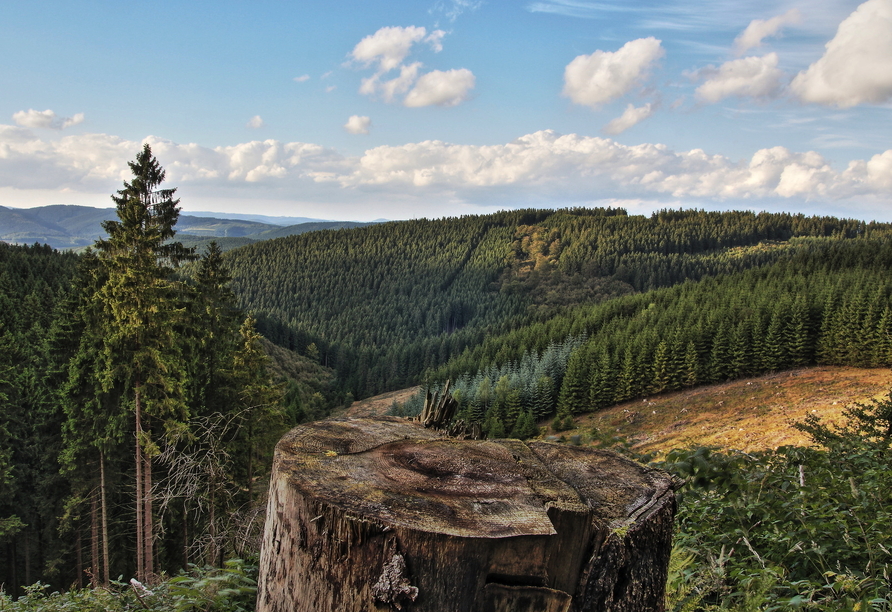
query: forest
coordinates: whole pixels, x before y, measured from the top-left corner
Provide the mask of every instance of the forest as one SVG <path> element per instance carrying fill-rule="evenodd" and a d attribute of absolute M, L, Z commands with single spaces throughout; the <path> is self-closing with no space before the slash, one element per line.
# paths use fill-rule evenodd
<path fill-rule="evenodd" d="M 448 379 L 462 420 L 479 425 L 486 437 L 530 437 L 573 429 L 573 416 L 620 402 L 690 387 L 814 364 L 892 367 L 892 224 L 792 214 L 663 210 L 646 217 L 615 209 L 516 210 L 487 215 L 405 221 L 306 233 L 257 242 L 225 252 L 212 242 L 198 252 L 178 241 L 175 189 L 161 187 L 165 174 L 147 146 L 130 165 L 133 176 L 113 197 L 119 220 L 103 223 L 107 236 L 83 253 L 0 243 L 0 593 L 0 609 L 64 609 L 65 597 L 84 597 L 84 609 L 129 609 L 141 592 L 125 583 L 131 576 L 146 584 L 177 575 L 153 591 L 158 609 L 250 609 L 252 577 L 272 446 L 288 428 L 370 395 L 416 385 L 439 390 Z M 889 453 L 892 442 L 892 410 L 881 402 L 853 409 L 848 427 L 837 431 L 815 420 L 800 424 L 820 448 L 788 448 L 753 456 L 719 449 L 678 449 L 665 458 L 643 457 L 685 478 L 670 584 L 671 610 L 888 609 L 892 560 Z M 414 414 L 420 407 L 417 399 L 393 408 L 395 414 Z M 820 532 L 846 533 L 843 542 L 826 543 Z"/>

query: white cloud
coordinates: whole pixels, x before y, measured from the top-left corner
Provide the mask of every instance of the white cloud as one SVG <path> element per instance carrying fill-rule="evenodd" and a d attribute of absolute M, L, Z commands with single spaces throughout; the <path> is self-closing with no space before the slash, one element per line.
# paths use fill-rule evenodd
<path fill-rule="evenodd" d="M 414 44 L 422 41 L 428 43 L 435 52 L 442 51 L 442 40 L 447 32 L 438 29 L 428 34 L 425 28 L 412 26 L 407 28 L 395 27 L 385 27 L 360 41 L 351 54 L 354 60 L 366 66 L 378 64 L 374 74 L 361 80 L 359 93 L 370 96 L 378 96 L 386 102 L 394 102 L 404 95 L 403 104 L 408 107 L 439 106 L 454 106 L 466 100 L 469 92 L 475 85 L 475 78 L 471 71 L 463 68 L 445 71 L 435 70 L 421 75 L 422 62 L 404 63 Z M 400 74 L 391 78 L 385 77 L 397 68 Z"/>
<path fill-rule="evenodd" d="M 308 81 L 311 77 L 307 74 L 302 75 L 297 77 L 294 77 L 293 81 L 300 83 Z"/>
<path fill-rule="evenodd" d="M 621 116 L 610 121 L 604 128 L 604 132 L 611 135 L 616 135 L 621 133 L 648 118 L 654 113 L 655 107 L 653 103 L 648 103 L 641 107 L 636 107 L 630 102 Z"/>
<path fill-rule="evenodd" d="M 29 128 L 44 128 L 58 130 L 62 130 L 81 123 L 84 121 L 85 117 L 83 113 L 79 113 L 70 118 L 62 117 L 58 117 L 54 111 L 48 109 L 44 111 L 37 111 L 32 108 L 27 111 L 19 111 L 13 114 L 13 119 L 18 125 Z"/>
<path fill-rule="evenodd" d="M 366 186 L 414 188 L 443 193 L 465 193 L 467 197 L 484 187 L 490 195 L 498 187 L 502 192 L 526 195 L 535 191 L 546 195 L 584 198 L 586 194 L 597 193 L 602 197 L 655 197 L 758 200 L 764 198 L 815 198 L 842 199 L 860 196 L 877 196 L 887 200 L 892 193 L 892 182 L 884 172 L 892 166 L 892 149 L 866 162 L 853 162 L 845 172 L 837 172 L 816 152 L 796 153 L 782 147 L 757 151 L 749 162 L 733 162 L 722 155 L 710 155 L 699 149 L 675 152 L 660 144 L 622 145 L 610 139 L 557 134 L 549 130 L 525 136 L 505 145 L 481 146 L 457 145 L 434 141 L 379 147 L 366 151 L 354 173 L 338 178 L 342 185 L 355 188 Z"/>
<path fill-rule="evenodd" d="M 661 144 L 622 145 L 611 139 L 540 131 L 505 144 L 481 146 L 429 141 L 371 148 L 359 157 L 346 157 L 336 151 L 311 143 L 264 140 L 213 148 L 150 137 L 146 139 L 166 171 L 169 184 L 199 193 L 299 201 L 310 197 L 319 202 L 352 202 L 375 197 L 376 201 L 457 202 L 519 205 L 533 200 L 552 206 L 593 199 L 622 199 L 750 202 L 759 207 L 767 199 L 877 202 L 879 211 L 892 199 L 892 148 L 867 160 L 853 160 L 840 172 L 816 152 L 799 153 L 780 147 L 759 150 L 747 161 L 735 161 L 699 150 L 674 151 Z M 141 148 L 141 143 L 102 134 L 69 135 L 55 140 L 42 140 L 26 128 L 0 125 L 0 189 L 69 189 L 77 192 L 112 193 L 131 174 L 127 164 Z M 365 118 L 359 116 L 355 124 L 361 127 Z"/>
<path fill-rule="evenodd" d="M 734 40 L 734 48 L 736 55 L 741 56 L 747 51 L 751 49 L 760 47 L 764 39 L 769 37 L 778 36 L 783 27 L 790 24 L 798 24 L 801 20 L 801 15 L 798 9 L 794 8 L 781 15 L 779 15 L 766 20 L 757 19 L 752 21 L 744 31 Z"/>
<path fill-rule="evenodd" d="M 365 37 L 355 46 L 351 54 L 354 60 L 366 66 L 377 63 L 379 72 L 385 73 L 398 67 L 408 55 L 413 45 L 424 39 L 427 33 L 426 28 L 417 26 L 401 27 L 382 27 L 373 34 Z"/>
<path fill-rule="evenodd" d="M 412 86 L 418 77 L 418 71 L 422 65 L 419 61 L 412 64 L 400 66 L 400 74 L 392 79 L 384 81 L 381 80 L 381 74 L 377 73 L 369 78 L 362 79 L 359 91 L 361 94 L 373 96 L 377 94 L 386 102 L 393 102 L 396 97 L 406 93 Z"/>
<path fill-rule="evenodd" d="M 371 119 L 367 116 L 352 115 L 343 127 L 348 133 L 355 134 L 368 134 L 371 124 Z"/>
<path fill-rule="evenodd" d="M 442 40 L 446 34 L 446 32 L 438 29 L 434 31 L 423 40 L 431 46 L 433 51 L 437 53 L 441 52 L 443 48 L 442 44 Z"/>
<path fill-rule="evenodd" d="M 433 105 L 446 106 L 454 106 L 466 100 L 470 91 L 475 85 L 475 75 L 469 70 L 463 68 L 446 71 L 436 70 L 422 75 L 416 82 L 414 87 L 407 95 L 404 100 L 404 105 L 410 107 L 420 107 Z"/>
<path fill-rule="evenodd" d="M 862 4 L 840 24 L 834 38 L 827 43 L 824 55 L 806 70 L 799 73 L 792 82 L 791 89 L 804 102 L 816 103 L 846 108 L 865 103 L 881 103 L 892 100 L 892 2 L 888 0 L 869 0 Z"/>
<path fill-rule="evenodd" d="M 615 52 L 596 51 L 590 55 L 579 55 L 565 67 L 563 95 L 570 98 L 574 103 L 596 108 L 605 103 L 624 95 L 646 78 L 653 64 L 665 54 L 660 40 L 650 37 L 631 41 Z"/>
<path fill-rule="evenodd" d="M 264 127 L 264 121 L 259 115 L 255 115 L 246 123 L 246 127 L 253 129 L 258 129 Z"/>
<path fill-rule="evenodd" d="M 697 76 L 707 79 L 696 91 L 697 97 L 703 101 L 714 103 L 731 96 L 761 98 L 775 98 L 783 88 L 784 72 L 777 68 L 778 58 L 777 53 L 770 53 L 762 57 L 749 57 L 728 61 L 718 68 L 708 67 L 697 72 Z"/>

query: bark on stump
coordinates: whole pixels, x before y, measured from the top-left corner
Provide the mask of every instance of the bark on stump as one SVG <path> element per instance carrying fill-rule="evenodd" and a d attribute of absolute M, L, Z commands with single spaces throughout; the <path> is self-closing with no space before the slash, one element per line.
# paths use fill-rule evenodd
<path fill-rule="evenodd" d="M 334 419 L 301 426 L 288 433 L 276 446 L 258 583 L 258 612 L 372 612 L 378 610 L 407 610 L 431 612 L 631 612 L 662 611 L 675 506 L 672 477 L 608 452 L 542 442 L 454 440 L 402 418 Z"/>

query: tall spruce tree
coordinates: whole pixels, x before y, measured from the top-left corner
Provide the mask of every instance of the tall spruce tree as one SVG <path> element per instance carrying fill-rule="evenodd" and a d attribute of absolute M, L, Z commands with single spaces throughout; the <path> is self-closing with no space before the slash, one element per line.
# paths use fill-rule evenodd
<path fill-rule="evenodd" d="M 158 451 L 153 429 L 169 432 L 182 428 L 187 419 L 185 369 L 175 331 L 177 321 L 182 318 L 181 291 L 172 278 L 173 269 L 193 256 L 191 251 L 172 241 L 179 214 L 178 201 L 173 199 L 174 189 L 159 189 L 166 174 L 146 143 L 134 162 L 129 163 L 134 178 L 113 196 L 119 220 L 102 223 L 109 237 L 96 243 L 100 265 L 107 278 L 96 294 L 97 308 L 102 314 L 104 329 L 97 371 L 104 393 L 113 393 L 119 410 L 133 413 L 134 437 L 137 577 L 142 580 L 152 580 L 154 575 L 154 526 L 152 502 L 152 458 Z"/>

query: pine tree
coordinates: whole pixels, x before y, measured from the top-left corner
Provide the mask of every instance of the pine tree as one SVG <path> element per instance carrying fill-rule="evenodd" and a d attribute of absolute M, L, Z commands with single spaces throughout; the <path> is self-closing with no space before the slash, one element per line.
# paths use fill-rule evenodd
<path fill-rule="evenodd" d="M 686 346 L 684 357 L 682 385 L 685 387 L 691 387 L 697 385 L 700 379 L 700 366 L 695 341 L 689 341 Z"/>
<path fill-rule="evenodd" d="M 533 414 L 536 420 L 541 420 L 547 417 L 555 410 L 554 383 L 550 376 L 542 375 L 537 379 L 534 391 L 533 402 Z"/>
<path fill-rule="evenodd" d="M 602 349 L 598 355 L 597 361 L 593 366 L 592 371 L 590 391 L 590 404 L 595 410 L 607 407 L 613 404 L 616 393 L 616 384 L 617 374 L 614 369 L 613 362 L 610 354 L 606 349 Z"/>
<path fill-rule="evenodd" d="M 789 360 L 789 365 L 793 367 L 801 367 L 806 365 L 812 360 L 812 348 L 813 344 L 810 317 L 806 301 L 802 295 L 797 295 L 790 308 L 790 319 L 785 336 L 785 341 L 788 348 Z"/>
<path fill-rule="evenodd" d="M 166 432 L 180 430 L 187 419 L 185 365 L 176 342 L 175 328 L 184 315 L 177 306 L 183 290 L 171 278 L 174 267 L 192 257 L 191 252 L 172 240 L 179 213 L 178 200 L 173 199 L 174 189 L 158 189 L 166 175 L 146 143 L 134 162 L 129 163 L 134 178 L 113 196 L 119 221 L 104 221 L 103 226 L 109 237 L 96 243 L 99 260 L 106 277 L 95 298 L 102 315 L 103 334 L 98 373 L 103 392 L 115 394 L 118 407 L 132 410 L 135 433 L 137 577 L 141 580 L 154 580 L 154 523 L 152 499 L 152 457 L 159 451 L 152 428 L 162 426 Z"/>
<path fill-rule="evenodd" d="M 510 435 L 513 438 L 525 440 L 535 436 L 538 434 L 538 429 L 536 426 L 534 417 L 530 411 L 523 411 L 518 416 L 515 422 Z"/>
<path fill-rule="evenodd" d="M 561 388 L 558 401 L 558 413 L 564 415 L 578 414 L 589 409 L 589 387 L 588 362 L 586 352 L 582 346 L 570 355 Z"/>
<path fill-rule="evenodd" d="M 669 351 L 669 344 L 662 339 L 657 346 L 654 355 L 653 360 L 650 389 L 651 393 L 657 394 L 666 390 L 671 380 L 671 357 Z"/>

